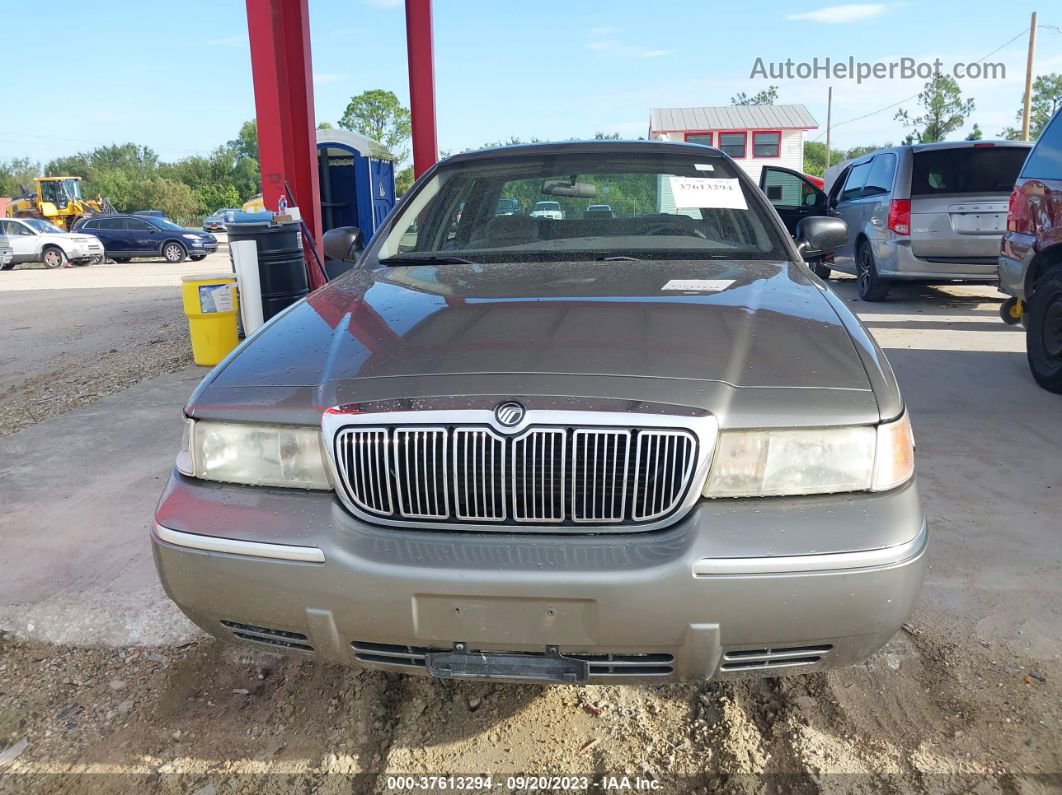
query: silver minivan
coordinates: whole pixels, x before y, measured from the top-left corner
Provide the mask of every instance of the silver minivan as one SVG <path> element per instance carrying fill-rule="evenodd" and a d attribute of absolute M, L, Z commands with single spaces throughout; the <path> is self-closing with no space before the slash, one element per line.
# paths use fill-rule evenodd
<path fill-rule="evenodd" d="M 849 238 L 827 267 L 858 276 L 859 297 L 868 301 L 885 300 L 893 280 L 954 281 L 996 281 L 1000 239 L 1006 224 L 1009 195 L 1031 145 L 1023 141 L 962 141 L 902 146 L 883 149 L 839 165 L 828 191 L 828 211 L 846 221 Z"/>

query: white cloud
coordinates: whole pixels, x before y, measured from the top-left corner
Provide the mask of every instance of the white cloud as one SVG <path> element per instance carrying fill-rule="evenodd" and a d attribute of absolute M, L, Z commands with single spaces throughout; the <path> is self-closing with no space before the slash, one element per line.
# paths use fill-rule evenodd
<path fill-rule="evenodd" d="M 850 4 L 825 7 L 814 11 L 787 15 L 786 20 L 804 20 L 828 24 L 846 24 L 880 16 L 886 13 L 887 5 L 883 3 L 874 3 L 870 4 Z"/>
<path fill-rule="evenodd" d="M 213 46 L 239 46 L 247 43 L 248 39 L 246 34 L 241 33 L 225 37 L 210 39 L 205 44 Z"/>
<path fill-rule="evenodd" d="M 364 4 L 380 8 L 387 9 L 397 8 L 403 4 L 403 0 L 363 0 Z"/>
<path fill-rule="evenodd" d="M 656 58 L 666 56 L 672 54 L 673 51 L 661 49 L 648 49 L 640 51 L 639 56 L 643 58 Z"/>
<path fill-rule="evenodd" d="M 334 73 L 325 73 L 313 72 L 313 85 L 321 85 L 334 82 L 343 79 L 342 75 Z"/>

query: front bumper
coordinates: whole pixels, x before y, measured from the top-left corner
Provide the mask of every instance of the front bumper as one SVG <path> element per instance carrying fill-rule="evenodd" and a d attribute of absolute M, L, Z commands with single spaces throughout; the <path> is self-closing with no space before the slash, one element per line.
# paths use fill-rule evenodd
<path fill-rule="evenodd" d="M 813 671 L 859 662 L 884 644 L 906 620 L 920 589 L 925 569 L 926 528 L 914 482 L 889 493 L 778 500 L 703 501 L 680 522 L 662 530 L 621 535 L 473 533 L 382 528 L 357 521 L 330 494 L 233 486 L 195 481 L 175 473 L 160 503 L 152 536 L 156 565 L 167 593 L 193 621 L 212 634 L 333 661 L 422 674 L 424 653 L 462 645 L 471 650 L 544 653 L 551 646 L 563 654 L 592 656 L 590 682 L 694 680 Z"/>
<path fill-rule="evenodd" d="M 202 245 L 191 245 L 187 248 L 190 254 L 208 254 L 215 253 L 218 249 L 218 243 L 207 243 Z"/>

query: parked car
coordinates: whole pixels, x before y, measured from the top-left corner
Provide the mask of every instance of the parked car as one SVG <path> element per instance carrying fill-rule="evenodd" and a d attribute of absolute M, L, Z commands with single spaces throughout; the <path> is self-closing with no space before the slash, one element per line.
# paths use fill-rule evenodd
<path fill-rule="evenodd" d="M 1056 114 L 1042 134 L 1023 165 L 1010 197 L 1006 231 L 1002 238 L 998 267 L 1000 289 L 1012 297 L 1002 306 L 1001 314 L 1006 322 L 1025 322 L 1028 360 L 1033 375 L 1038 384 L 1053 392 L 1062 393 L 1062 119 L 1061 112 Z"/>
<path fill-rule="evenodd" d="M 610 205 L 606 204 L 597 204 L 588 206 L 584 213 L 584 219 L 605 218 L 614 218 L 616 217 Z"/>
<path fill-rule="evenodd" d="M 204 220 L 203 227 L 204 231 L 226 231 L 226 225 L 234 222 L 235 215 L 241 211 L 236 208 L 223 208 L 207 216 Z"/>
<path fill-rule="evenodd" d="M 533 207 L 531 212 L 529 213 L 529 217 L 536 218 L 547 218 L 557 220 L 563 220 L 565 215 L 558 201 L 538 201 Z"/>
<path fill-rule="evenodd" d="M 894 147 L 867 154 L 846 164 L 832 184 L 829 199 L 830 212 L 847 221 L 850 239 L 835 252 L 831 268 L 856 275 L 859 296 L 866 301 L 884 301 L 893 282 L 899 280 L 996 282 L 1000 238 L 1004 230 L 1008 196 L 1029 149 L 1028 142 L 1004 141 L 961 141 Z"/>
<path fill-rule="evenodd" d="M 808 271 L 802 256 L 842 242 L 845 224 L 835 217 L 806 218 L 795 243 L 757 187 L 727 155 L 688 143 L 596 141 L 519 146 L 451 156 L 422 175 L 363 252 L 349 251 L 358 235 L 342 235 L 340 256 L 359 265 L 270 320 L 199 384 L 186 407 L 186 440 L 156 512 L 151 533 L 156 564 L 167 593 L 193 621 L 212 634 L 320 659 L 441 677 L 577 683 L 688 680 L 819 670 L 859 662 L 884 644 L 905 622 L 923 581 L 927 530 L 915 480 L 911 428 L 901 394 L 883 353 L 849 308 Z M 495 216 L 498 197 L 520 190 L 593 199 L 605 181 L 645 184 L 656 198 L 639 216 L 589 221 Z"/>
<path fill-rule="evenodd" d="M 138 210 L 131 213 L 133 215 L 170 221 L 170 220 L 163 210 Z"/>
<path fill-rule="evenodd" d="M 106 250 L 107 256 L 120 263 L 129 262 L 131 258 L 161 256 L 169 263 L 179 263 L 187 257 L 194 261 L 201 260 L 217 250 L 217 240 L 213 235 L 181 227 L 168 221 L 155 217 L 131 215 L 111 215 L 95 217 L 81 221 L 75 226 L 76 230 L 89 232 L 99 237 Z"/>
<path fill-rule="evenodd" d="M 498 201 L 495 213 L 496 216 L 511 215 L 515 215 L 520 214 L 521 209 L 518 199 L 511 197 L 501 197 Z"/>
<path fill-rule="evenodd" d="M 78 231 L 68 232 L 47 221 L 33 218 L 9 218 L 0 220 L 0 230 L 7 238 L 13 252 L 13 257 L 4 268 L 8 269 L 21 262 L 40 262 L 47 268 L 55 268 L 73 265 L 86 265 L 101 259 L 104 254 L 104 248 L 98 237 Z"/>
<path fill-rule="evenodd" d="M 0 270 L 6 270 L 12 267 L 13 251 L 9 242 L 1 227 L 0 227 Z"/>

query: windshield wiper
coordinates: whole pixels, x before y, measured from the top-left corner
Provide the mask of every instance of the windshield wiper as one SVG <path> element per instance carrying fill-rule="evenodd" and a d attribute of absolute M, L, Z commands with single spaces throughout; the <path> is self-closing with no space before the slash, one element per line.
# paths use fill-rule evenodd
<path fill-rule="evenodd" d="M 388 265 L 433 264 L 478 264 L 470 260 L 456 256 L 442 255 L 396 255 L 378 260 L 381 264 Z"/>
<path fill-rule="evenodd" d="M 596 258 L 596 261 L 642 261 L 642 258 L 632 256 L 620 255 L 614 255 L 610 256 L 604 256 Z"/>

